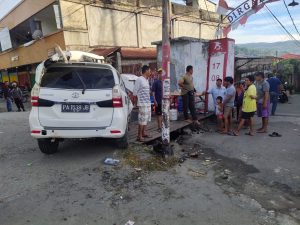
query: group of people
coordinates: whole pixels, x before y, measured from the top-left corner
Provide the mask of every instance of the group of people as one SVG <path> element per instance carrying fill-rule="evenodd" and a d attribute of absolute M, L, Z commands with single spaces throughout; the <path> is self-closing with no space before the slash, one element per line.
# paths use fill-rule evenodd
<path fill-rule="evenodd" d="M 10 85 L 10 83 L 6 81 L 3 85 L 3 95 L 6 102 L 6 107 L 8 112 L 11 112 L 12 110 L 12 106 L 14 101 L 19 113 L 21 110 L 25 111 L 25 108 L 22 100 L 23 96 L 22 90 L 19 88 L 16 82 L 12 82 Z"/>
<path fill-rule="evenodd" d="M 245 134 L 252 136 L 255 134 L 253 126 L 254 123 L 253 118 L 256 112 L 258 117 L 262 118 L 262 126 L 255 132 L 260 133 L 266 133 L 268 129 L 269 115 L 275 115 L 279 95 L 282 87 L 279 79 L 273 76 L 266 80 L 263 72 L 257 72 L 256 74 L 247 76 L 244 81 L 237 82 L 234 86 L 232 77 L 225 77 L 222 87 L 222 80 L 218 79 L 216 83 L 216 87 L 214 87 L 207 92 L 202 93 L 205 94 L 212 94 L 215 106 L 215 113 L 218 119 L 218 131 L 223 134 L 238 136 L 241 129 L 245 126 L 249 126 L 249 131 Z M 238 127 L 232 131 L 231 127 L 233 114 L 235 114 L 238 122 Z M 272 104 L 272 109 L 270 114 L 270 104 Z"/>
<path fill-rule="evenodd" d="M 281 81 L 274 76 L 266 80 L 263 72 L 257 72 L 256 74 L 247 76 L 244 81 L 241 81 L 235 84 L 232 77 L 225 77 L 224 81 L 221 79 L 217 79 L 216 86 L 207 91 L 201 92 L 200 96 L 211 94 L 214 102 L 216 115 L 218 120 L 218 131 L 222 134 L 228 134 L 238 136 L 240 131 L 244 126 L 248 126 L 250 131 L 245 134 L 252 136 L 254 135 L 253 120 L 255 113 L 262 118 L 262 126 L 255 132 L 260 133 L 266 133 L 268 128 L 269 115 L 275 115 L 279 94 L 281 90 Z M 155 112 L 157 116 L 158 131 L 161 131 L 162 121 L 162 90 L 163 86 L 162 79 L 162 69 L 158 69 L 156 78 L 150 85 L 151 75 L 150 67 L 146 65 L 142 67 L 142 75 L 136 81 L 133 93 L 135 97 L 134 104 L 138 105 L 139 111 L 138 117 L 139 127 L 137 140 L 142 141 L 149 136 L 146 132 L 146 126 L 151 120 L 151 105 L 150 96 L 152 95 L 154 100 Z M 183 111 L 184 119 L 199 125 L 199 122 L 196 114 L 195 103 L 196 90 L 193 81 L 193 66 L 190 65 L 186 67 L 186 73 L 179 79 L 178 84 L 181 89 L 181 95 L 183 103 Z M 234 113 L 236 115 L 238 123 L 237 129 L 232 130 L 232 122 Z M 270 114 L 270 103 L 273 105 Z"/>

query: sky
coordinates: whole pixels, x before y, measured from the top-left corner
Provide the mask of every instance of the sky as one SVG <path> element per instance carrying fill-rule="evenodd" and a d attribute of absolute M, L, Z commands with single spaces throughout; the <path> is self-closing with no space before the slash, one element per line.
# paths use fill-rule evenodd
<path fill-rule="evenodd" d="M 244 26 L 239 26 L 236 30 L 229 32 L 229 37 L 235 39 L 236 43 L 240 44 L 244 43 L 261 42 L 271 42 L 292 40 L 289 37 L 277 22 L 273 20 L 272 16 L 268 13 L 265 8 L 256 14 L 252 15 Z M 282 0 L 267 4 L 271 10 L 296 39 L 300 40 L 300 35 L 296 31 L 289 16 Z M 0 19 L 9 12 L 8 11 L 23 0 L 0 0 Z M 300 33 L 300 5 L 299 5 L 294 7 L 289 7 L 290 12 Z M 229 6 L 233 7 L 237 6 L 243 2 L 243 0 L 226 0 Z M 173 2 L 182 3 L 182 0 L 172 0 Z M 288 5 L 292 0 L 285 0 Z M 217 4 L 218 0 L 211 0 Z M 300 0 L 295 0 L 298 1 L 300 4 Z"/>
<path fill-rule="evenodd" d="M 23 0 L 0 0 L 0 20 L 13 8 Z"/>
<path fill-rule="evenodd" d="M 284 30 L 278 23 L 273 20 L 273 18 L 267 10 L 268 9 L 264 8 L 256 14 L 252 15 L 244 26 L 240 26 L 235 30 L 230 32 L 228 36 L 231 38 L 235 39 L 237 44 L 249 43 L 258 42 L 271 42 L 284 41 L 291 40 Z M 300 41 L 300 35 L 296 31 L 285 7 L 283 0 L 267 4 L 270 9 L 277 17 L 286 28 L 296 39 Z M 300 0 L 296 0 L 299 4 L 298 6 L 292 7 L 288 7 L 298 30 L 300 32 Z M 245 1 L 239 0 L 226 0 L 230 8 L 231 7 L 235 7 Z M 182 3 L 182 0 L 172 0 L 178 3 Z M 293 0 L 284 0 L 288 4 Z M 217 4 L 218 0 L 211 0 Z"/>

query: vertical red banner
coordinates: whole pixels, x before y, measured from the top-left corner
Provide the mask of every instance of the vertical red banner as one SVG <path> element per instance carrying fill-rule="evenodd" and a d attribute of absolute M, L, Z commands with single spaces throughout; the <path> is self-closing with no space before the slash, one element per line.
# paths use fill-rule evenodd
<path fill-rule="evenodd" d="M 216 80 L 220 78 L 222 80 L 227 76 L 234 77 L 234 56 L 235 58 L 234 50 L 234 46 L 235 40 L 227 38 L 220 39 L 212 40 L 209 43 L 209 54 L 207 74 L 207 84 L 206 89 L 209 90 L 216 85 Z M 206 100 L 206 107 L 209 111 L 213 111 L 214 107 L 213 100 L 210 94 Z"/>

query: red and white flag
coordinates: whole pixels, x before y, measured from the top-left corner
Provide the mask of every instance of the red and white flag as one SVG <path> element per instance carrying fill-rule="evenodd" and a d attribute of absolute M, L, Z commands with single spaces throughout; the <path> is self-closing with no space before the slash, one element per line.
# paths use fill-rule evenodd
<path fill-rule="evenodd" d="M 255 14 L 262 9 L 265 5 L 266 4 L 279 1 L 280 0 L 247 0 L 244 2 L 238 7 L 234 9 L 227 14 L 226 13 L 226 17 L 228 20 L 230 25 L 224 28 L 223 29 L 223 35 L 226 37 L 231 30 L 233 30 L 237 29 L 239 25 L 244 25 L 246 24 L 248 19 L 251 15 Z M 219 3 L 220 6 L 222 1 L 224 5 L 224 1 L 227 8 L 228 8 L 226 12 L 228 12 L 228 9 L 231 10 L 225 1 L 220 0 Z M 219 7 L 218 5 L 218 9 L 219 11 Z"/>
<path fill-rule="evenodd" d="M 232 8 L 229 8 L 227 2 L 224 0 L 219 0 L 219 2 L 217 8 L 217 12 L 218 14 L 227 15 L 228 11 Z"/>

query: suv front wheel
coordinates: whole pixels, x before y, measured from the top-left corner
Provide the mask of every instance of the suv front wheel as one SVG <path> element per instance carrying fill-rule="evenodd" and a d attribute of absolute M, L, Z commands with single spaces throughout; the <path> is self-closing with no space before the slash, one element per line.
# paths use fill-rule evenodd
<path fill-rule="evenodd" d="M 58 151 L 59 141 L 56 139 L 52 140 L 54 139 L 38 139 L 38 145 L 40 149 L 41 152 L 47 154 L 53 154 L 57 152 Z"/>

